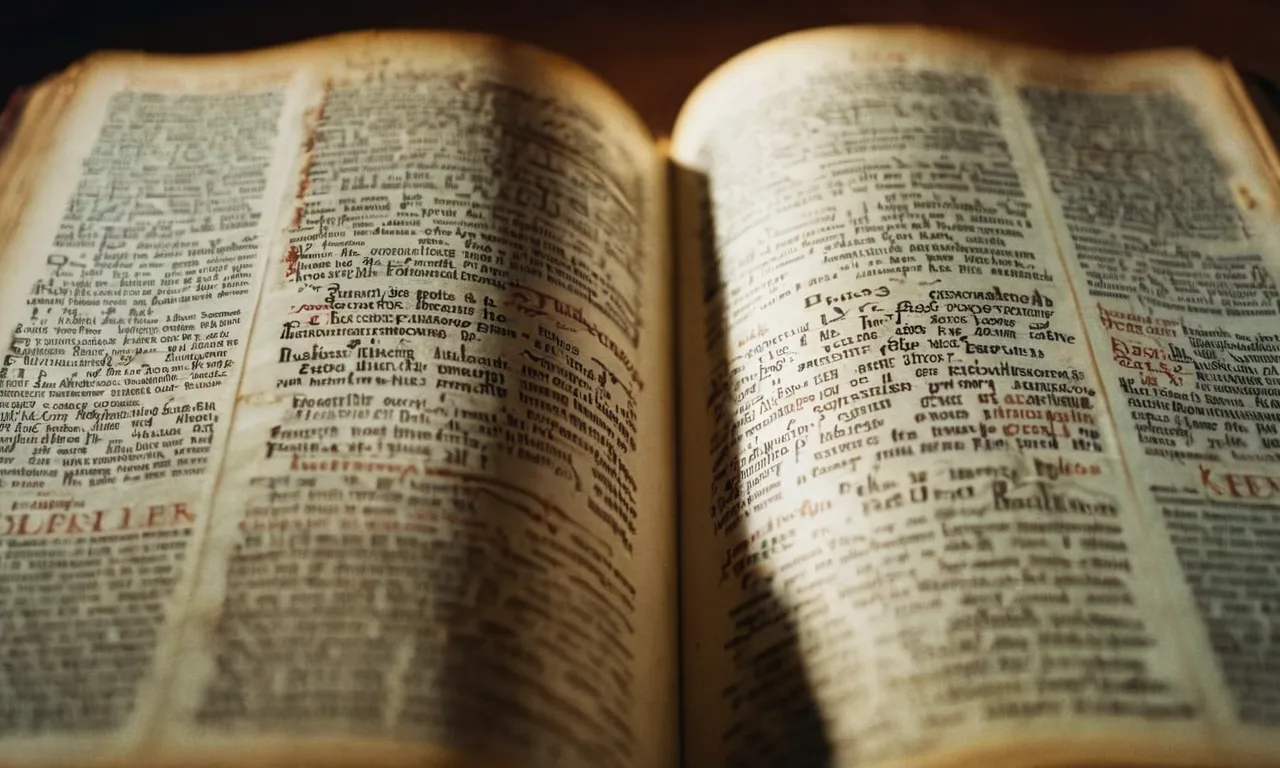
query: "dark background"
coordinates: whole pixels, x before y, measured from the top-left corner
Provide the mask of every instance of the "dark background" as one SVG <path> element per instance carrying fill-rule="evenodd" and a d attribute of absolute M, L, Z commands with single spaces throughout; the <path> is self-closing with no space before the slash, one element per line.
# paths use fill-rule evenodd
<path fill-rule="evenodd" d="M 457 0 L 453 2 L 354 0 L 342 3 L 290 0 L 114 0 L 12 0 L 0 24 L 0 94 L 41 79 L 94 49 L 119 48 L 172 52 L 209 52 L 253 48 L 341 31 L 369 28 L 444 28 L 486 31 L 541 45 L 584 63 L 614 85 L 641 113 L 656 132 L 667 132 L 684 97 L 716 65 L 752 44 L 791 30 L 828 24 L 910 22 L 951 26 L 1003 39 L 1084 51 L 1110 51 L 1170 45 L 1190 45 L 1233 60 L 1238 67 L 1274 80 L 1280 79 L 1280 2 L 1236 0 L 1165 1 L 1069 0 L 1062 2 L 871 0 L 761 2 L 757 0 L 686 2 L 676 0 L 576 2 L 565 0 Z"/>

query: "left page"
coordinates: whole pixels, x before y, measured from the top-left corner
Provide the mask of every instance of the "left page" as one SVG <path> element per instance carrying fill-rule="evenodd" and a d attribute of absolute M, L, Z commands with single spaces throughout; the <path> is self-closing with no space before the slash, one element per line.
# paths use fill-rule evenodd
<path fill-rule="evenodd" d="M 9 759 L 110 753 L 135 744 L 160 699 L 178 617 L 208 519 L 264 262 L 291 160 L 289 113 L 296 110 L 288 70 L 265 76 L 246 59 L 227 57 L 218 67 L 172 66 L 162 78 L 126 57 L 100 55 L 37 88 L 4 158 L 0 264 L 0 627 L 0 756 Z"/>
<path fill-rule="evenodd" d="M 466 35 L 369 34 L 319 41 L 251 56 L 256 78 L 285 82 L 268 184 L 260 188 L 228 167 L 238 185 L 262 195 L 262 230 L 242 327 L 223 305 L 193 321 L 213 324 L 166 352 L 193 364 L 177 386 L 197 385 L 227 349 L 228 403 L 170 411 L 213 439 L 216 453 L 181 513 L 194 519 L 181 575 L 164 595 L 154 657 L 139 663 L 153 686 L 147 700 L 122 697 L 118 720 L 82 740 L 86 751 L 108 741 L 117 753 L 223 762 L 291 761 L 366 764 L 486 761 L 571 765 L 669 764 L 675 744 L 674 540 L 665 212 L 659 158 L 643 126 L 609 90 L 570 63 L 530 49 Z M 155 87 L 188 90 L 201 80 L 171 59 L 139 58 Z M 198 258 L 197 272 L 240 241 L 224 237 Z M 44 739 L 48 754 L 67 755 L 67 727 Z M 227 117 L 228 144 L 239 148 L 251 137 Z M 173 485 L 121 485 L 122 499 Z M 36 754 L 28 738 L 8 754 Z M 63 174 L 75 179 L 84 160 L 73 160 Z"/>

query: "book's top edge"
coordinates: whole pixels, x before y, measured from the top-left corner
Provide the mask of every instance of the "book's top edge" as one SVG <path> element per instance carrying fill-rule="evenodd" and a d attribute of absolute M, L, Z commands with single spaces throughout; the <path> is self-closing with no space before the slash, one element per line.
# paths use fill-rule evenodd
<path fill-rule="evenodd" d="M 89 54 L 43 82 L 71 77 L 82 72 L 111 67 L 154 69 L 169 66 L 188 68 L 192 71 L 215 71 L 231 65 L 248 68 L 323 63 L 338 58 L 374 62 L 403 53 L 427 55 L 443 60 L 467 61 L 479 57 L 499 63 L 503 69 L 534 79 L 540 73 L 549 73 L 603 98 L 621 111 L 647 135 L 651 135 L 645 123 L 631 105 L 605 80 L 589 68 L 565 55 L 540 46 L 489 33 L 457 30 L 366 29 L 303 39 L 269 46 L 216 52 L 161 52 L 136 49 L 103 49 Z"/>
<path fill-rule="evenodd" d="M 794 31 L 759 42 L 723 62 L 700 82 L 684 102 L 672 131 L 674 149 L 678 154 L 686 142 L 680 141 L 681 127 L 693 121 L 690 116 L 701 111 L 700 105 L 725 81 L 756 61 L 790 54 L 803 55 L 808 50 L 826 45 L 860 43 L 871 49 L 878 47 L 916 50 L 934 55 L 963 54 L 992 61 L 1017 59 L 1048 64 L 1061 73 L 1085 64 L 1136 65 L 1195 60 L 1218 66 L 1223 62 L 1191 46 L 1172 46 L 1110 52 L 1084 51 L 1018 42 L 964 30 L 916 24 L 886 24 L 882 25 L 834 25 Z"/>

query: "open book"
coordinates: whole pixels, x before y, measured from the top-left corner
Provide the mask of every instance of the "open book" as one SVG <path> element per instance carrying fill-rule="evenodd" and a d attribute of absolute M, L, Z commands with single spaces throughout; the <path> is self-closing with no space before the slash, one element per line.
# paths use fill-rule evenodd
<path fill-rule="evenodd" d="M 6 763 L 643 766 L 802 765 L 1263 764 L 1280 759 L 1280 195 L 1277 157 L 1232 68 L 1187 50 L 1082 58 L 913 28 L 828 29 L 777 39 L 731 61 L 693 93 L 670 140 L 656 141 L 622 100 L 574 64 L 530 48 L 465 34 L 362 33 L 247 54 L 185 58 L 113 53 L 95 56 L 30 91 L 11 117 L 0 176 L 0 755 Z"/>

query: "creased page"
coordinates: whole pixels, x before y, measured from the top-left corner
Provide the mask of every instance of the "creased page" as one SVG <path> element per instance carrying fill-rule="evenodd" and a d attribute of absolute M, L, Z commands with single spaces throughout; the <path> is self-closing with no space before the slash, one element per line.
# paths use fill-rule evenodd
<path fill-rule="evenodd" d="M 683 446 L 687 471 L 682 512 L 686 760 L 691 764 L 873 763 L 913 760 L 1027 764 L 1041 759 L 1180 764 L 1210 761 L 1214 710 L 1178 613 L 1189 604 L 1171 587 L 1136 497 L 1046 206 L 1015 88 L 1002 76 L 1002 53 L 987 44 L 922 30 L 828 30 L 776 40 L 732 62 L 699 89 L 681 116 L 673 142 L 682 180 L 680 265 L 698 285 L 684 305 Z"/>
<path fill-rule="evenodd" d="M 1090 66 L 1029 59 L 1018 68 L 1019 93 L 1032 143 L 1044 162 L 1042 175 L 1103 384 L 1154 549 L 1168 567 L 1151 574 L 1181 589 L 1186 638 L 1203 673 L 1212 681 L 1206 703 L 1217 718 L 1223 748 L 1280 755 L 1280 617 L 1280 524 L 1276 519 L 1280 471 L 1280 249 L 1276 177 L 1268 153 L 1251 132 L 1252 113 L 1236 99 L 1236 82 L 1226 66 L 1187 53 Z"/>
<path fill-rule="evenodd" d="M 34 103 L 61 102 L 57 111 L 30 113 L 15 141 L 24 154 L 5 157 L 6 239 L 0 261 L 0 526 L 0 757 L 106 755 L 135 748 L 154 715 L 183 603 L 208 519 L 272 223 L 294 152 L 285 137 L 292 104 L 287 67 L 268 74 L 231 57 L 216 68 L 174 63 L 162 76 L 124 55 L 92 60 L 40 89 Z"/>
<path fill-rule="evenodd" d="M 617 97 L 579 69 L 547 54 L 477 36 L 376 34 L 332 40 L 312 58 L 309 111 L 289 216 L 266 277 L 214 520 L 160 744 L 297 758 L 345 756 L 356 763 L 465 756 L 530 765 L 630 766 L 671 764 L 675 748 L 674 526 L 664 180 L 653 141 Z"/>

